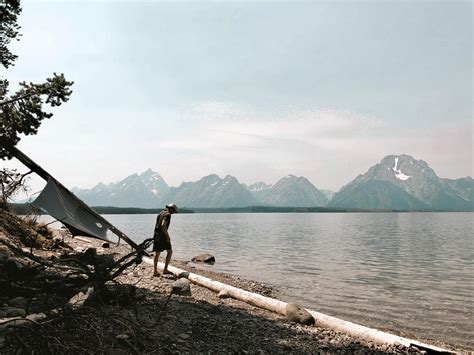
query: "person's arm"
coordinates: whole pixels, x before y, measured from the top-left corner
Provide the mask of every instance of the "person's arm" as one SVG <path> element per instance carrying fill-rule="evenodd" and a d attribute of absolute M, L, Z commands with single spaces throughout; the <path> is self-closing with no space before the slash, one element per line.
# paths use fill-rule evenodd
<path fill-rule="evenodd" d="M 165 216 L 162 220 L 160 227 L 163 232 L 164 236 L 165 235 L 167 242 L 170 242 L 170 237 L 168 232 L 167 223 L 167 218 L 170 218 L 170 216 Z"/>

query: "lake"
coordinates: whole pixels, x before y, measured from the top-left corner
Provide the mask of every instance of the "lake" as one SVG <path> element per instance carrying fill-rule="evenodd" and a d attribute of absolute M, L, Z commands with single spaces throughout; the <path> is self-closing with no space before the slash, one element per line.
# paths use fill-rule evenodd
<path fill-rule="evenodd" d="M 473 309 L 474 282 L 473 213 L 287 213 L 240 214 L 173 214 L 170 230 L 175 259 L 187 260 L 206 251 L 216 256 L 216 263 L 212 269 L 271 284 L 279 290 L 277 297 L 283 301 L 296 302 L 308 308 L 357 323 L 405 336 L 442 341 L 469 349 L 474 348 Z M 156 215 L 104 215 L 107 219 L 137 242 L 152 236 Z"/>

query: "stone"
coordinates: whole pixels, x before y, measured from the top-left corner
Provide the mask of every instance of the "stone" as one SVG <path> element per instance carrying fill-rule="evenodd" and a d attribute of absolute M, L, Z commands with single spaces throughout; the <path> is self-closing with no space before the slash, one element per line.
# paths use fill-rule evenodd
<path fill-rule="evenodd" d="M 181 272 L 178 276 L 178 278 L 188 278 L 190 274 L 189 272 L 185 271 Z"/>
<path fill-rule="evenodd" d="M 96 260 L 97 258 L 97 249 L 92 247 L 88 247 L 83 254 L 84 259 L 88 261 L 92 260 Z"/>
<path fill-rule="evenodd" d="M 12 299 L 7 303 L 10 305 L 10 306 L 24 309 L 26 308 L 28 301 L 26 298 L 22 297 L 16 297 Z"/>
<path fill-rule="evenodd" d="M 15 260 L 10 259 L 10 260 L 7 261 L 6 266 L 7 274 L 11 277 L 13 277 L 17 275 L 17 273 L 21 271 L 25 266 L 21 263 Z"/>
<path fill-rule="evenodd" d="M 54 243 L 58 245 L 62 243 L 63 243 L 63 239 L 60 237 L 54 237 L 53 240 Z"/>
<path fill-rule="evenodd" d="M 181 339 L 185 340 L 190 338 L 190 335 L 185 333 L 182 333 L 178 335 Z"/>
<path fill-rule="evenodd" d="M 94 287 L 90 287 L 84 292 L 80 292 L 75 295 L 70 299 L 68 303 L 74 308 L 72 309 L 77 309 L 81 307 L 87 301 L 90 296 L 94 291 Z"/>
<path fill-rule="evenodd" d="M 229 298 L 231 297 L 228 291 L 226 290 L 221 290 L 218 294 L 218 298 L 225 299 L 225 298 Z"/>
<path fill-rule="evenodd" d="M 125 334 L 118 334 L 115 338 L 118 340 L 127 340 L 129 339 L 129 335 Z"/>
<path fill-rule="evenodd" d="M 301 324 L 307 325 L 311 325 L 315 324 L 315 320 L 313 316 L 307 311 L 302 307 L 295 303 L 289 303 L 286 308 L 286 316 L 289 321 Z"/>
<path fill-rule="evenodd" d="M 26 313 L 24 309 L 12 307 L 7 307 L 9 308 L 6 308 L 7 317 L 22 317 L 26 315 Z"/>
<path fill-rule="evenodd" d="M 192 258 L 191 261 L 194 262 L 201 262 L 205 263 L 214 264 L 215 262 L 215 257 L 212 255 L 208 253 L 204 253 L 204 254 L 199 255 Z"/>
<path fill-rule="evenodd" d="M 190 281 L 184 278 L 180 278 L 172 283 L 172 292 L 177 295 L 187 296 L 191 296 L 191 294 Z"/>
<path fill-rule="evenodd" d="M 0 250 L 0 260 L 8 260 L 11 256 L 12 254 L 7 250 Z"/>
<path fill-rule="evenodd" d="M 105 242 L 101 244 L 102 248 L 109 248 L 110 247 L 110 243 L 109 242 Z"/>

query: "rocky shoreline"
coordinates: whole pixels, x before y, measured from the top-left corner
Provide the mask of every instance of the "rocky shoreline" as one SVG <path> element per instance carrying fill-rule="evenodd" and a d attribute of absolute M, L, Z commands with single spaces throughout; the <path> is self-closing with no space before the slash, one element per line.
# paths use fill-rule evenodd
<path fill-rule="evenodd" d="M 113 304 L 103 304 L 98 307 L 86 307 L 55 320 L 54 325 L 48 332 L 61 340 L 61 346 L 69 353 L 112 353 L 116 354 L 186 353 L 256 353 L 260 354 L 289 353 L 299 354 L 318 353 L 374 354 L 399 353 L 425 353 L 419 349 L 394 346 L 381 345 L 332 330 L 289 322 L 285 317 L 231 298 L 222 298 L 208 289 L 194 284 L 190 285 L 191 295 L 183 296 L 171 293 L 175 278 L 170 276 L 152 277 L 152 266 L 143 263 L 126 269 L 116 280 L 119 286 L 133 288 L 133 300 L 121 303 L 119 299 Z M 171 265 L 248 291 L 272 297 L 275 291 L 271 286 L 234 276 L 215 272 L 185 262 L 173 260 Z M 111 244 L 105 248 L 103 241 L 81 238 L 71 238 L 61 232 L 62 243 L 80 253 L 93 248 L 98 255 L 107 254 L 117 259 L 131 251 L 127 245 L 116 246 Z M 37 312 L 46 312 L 45 308 L 53 309 L 64 304 L 64 300 L 39 296 L 29 299 L 0 297 L 3 310 L 16 308 L 24 310 L 20 316 Z M 0 352 L 9 353 L 8 343 L 0 333 Z M 48 259 L 57 257 L 54 251 L 42 251 Z M 66 345 L 69 337 L 72 345 Z"/>
<path fill-rule="evenodd" d="M 278 353 L 358 353 L 362 354 L 403 353 L 423 353 L 415 349 L 409 349 L 402 346 L 383 346 L 328 329 L 291 323 L 283 316 L 261 309 L 231 298 L 219 298 L 217 294 L 201 286 L 191 284 L 191 296 L 172 296 L 162 313 L 157 314 L 156 309 L 164 305 L 172 289 L 173 277 L 152 277 L 152 266 L 143 263 L 134 269 L 122 274 L 119 278 L 122 283 L 135 285 L 147 301 L 136 305 L 141 308 L 143 325 L 154 324 L 157 317 L 161 317 L 154 334 L 162 347 L 159 352 L 201 352 Z M 173 259 L 172 265 L 177 267 L 241 289 L 271 297 L 274 293 L 274 289 L 267 285 L 235 276 L 214 272 L 202 267 Z M 98 252 L 118 252 L 122 254 L 130 249 L 126 246 L 113 246 L 109 249 L 100 248 L 101 242 L 92 240 L 91 245 L 98 248 Z M 77 244 L 76 248 L 89 247 L 76 239 L 71 245 Z"/>

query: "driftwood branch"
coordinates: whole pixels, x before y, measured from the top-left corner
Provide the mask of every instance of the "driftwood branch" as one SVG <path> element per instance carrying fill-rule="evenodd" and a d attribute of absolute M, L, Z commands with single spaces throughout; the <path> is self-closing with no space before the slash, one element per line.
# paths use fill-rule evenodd
<path fill-rule="evenodd" d="M 0 239 L 0 243 L 6 246 L 17 255 L 25 257 L 41 265 L 57 269 L 69 271 L 74 271 L 77 273 L 84 274 L 91 278 L 92 272 L 86 268 L 79 268 L 68 265 L 68 266 L 58 264 L 44 259 L 36 256 L 30 252 L 26 252 L 22 249 L 6 241 L 7 240 Z M 79 263 L 78 259 L 75 261 Z"/>

